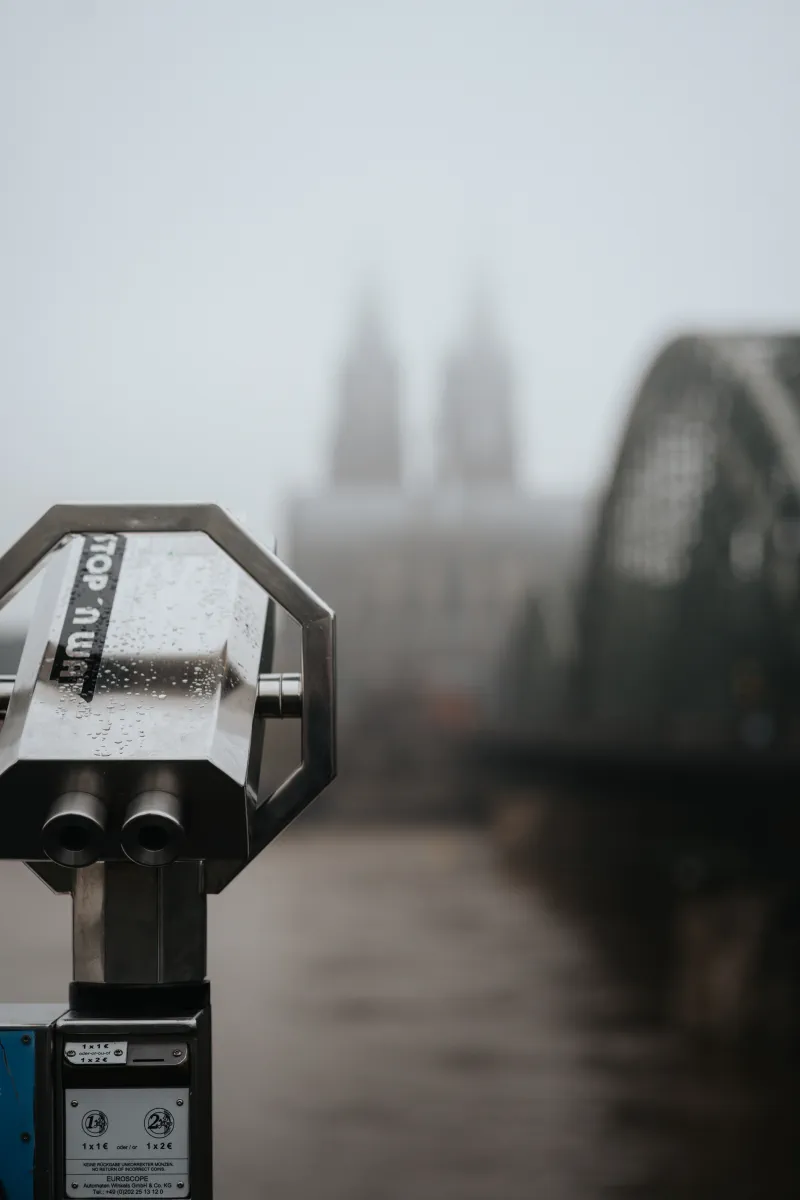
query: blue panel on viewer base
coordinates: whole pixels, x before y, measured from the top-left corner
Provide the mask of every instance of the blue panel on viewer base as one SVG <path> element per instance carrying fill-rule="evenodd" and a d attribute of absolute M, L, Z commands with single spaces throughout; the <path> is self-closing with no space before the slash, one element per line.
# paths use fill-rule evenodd
<path fill-rule="evenodd" d="M 33 1200 L 35 1143 L 34 1112 L 36 1039 L 34 1029 L 4 1029 L 0 1026 L 0 1200 Z"/>

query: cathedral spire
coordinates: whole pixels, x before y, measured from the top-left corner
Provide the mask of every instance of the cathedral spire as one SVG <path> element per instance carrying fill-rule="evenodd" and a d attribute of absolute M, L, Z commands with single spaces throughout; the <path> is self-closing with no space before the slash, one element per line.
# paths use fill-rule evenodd
<path fill-rule="evenodd" d="M 492 309 L 485 290 L 481 288 L 475 293 L 464 337 L 446 363 L 439 412 L 438 430 L 439 478 L 442 485 L 467 487 L 486 485 L 511 487 L 515 484 L 517 460 L 514 423 L 512 378 L 508 358 L 497 333 Z"/>
<path fill-rule="evenodd" d="M 338 405 L 332 455 L 332 480 L 335 486 L 366 485 L 400 486 L 402 478 L 400 423 L 400 381 L 397 361 L 387 342 L 382 311 L 376 290 L 370 287 L 363 295 L 353 337 L 338 377 Z"/>

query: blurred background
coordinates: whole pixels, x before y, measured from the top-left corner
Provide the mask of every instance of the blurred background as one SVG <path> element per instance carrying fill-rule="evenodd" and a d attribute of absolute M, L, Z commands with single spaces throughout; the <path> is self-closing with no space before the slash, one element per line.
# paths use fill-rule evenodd
<path fill-rule="evenodd" d="M 0 388 L 3 478 L 0 541 L 6 547 L 52 502 L 216 500 L 243 517 L 338 612 L 340 775 L 327 794 L 212 906 L 218 1194 L 225 1200 L 488 1200 L 790 1198 L 800 1192 L 796 1070 L 800 1013 L 800 828 L 795 801 L 800 774 L 800 283 L 797 43 L 800 15 L 776 0 L 660 4 L 627 0 L 359 2 L 8 0 L 0 4 Z M 69 905 L 13 862 L 0 866 L 0 980 L 3 1000 L 61 1000 L 69 978 Z M 0 615 L 0 671 L 15 670 L 36 585 Z M 283 776 L 298 753 L 292 734 L 271 725 L 266 777 Z M 279 629 L 276 669 L 297 669 L 299 640 L 286 622 Z"/>

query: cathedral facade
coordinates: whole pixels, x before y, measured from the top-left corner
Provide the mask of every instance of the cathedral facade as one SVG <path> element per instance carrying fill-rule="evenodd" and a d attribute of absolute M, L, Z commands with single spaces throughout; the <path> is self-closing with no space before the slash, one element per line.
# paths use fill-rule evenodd
<path fill-rule="evenodd" d="M 395 780 L 413 763 L 412 779 L 400 786 L 415 790 L 418 806 L 440 806 L 446 773 L 440 755 L 450 733 L 478 723 L 509 627 L 526 594 L 562 577 L 574 551 L 583 510 L 581 503 L 528 494 L 520 484 L 512 373 L 509 359 L 486 312 L 478 310 L 444 366 L 435 423 L 435 477 L 427 486 L 409 487 L 406 482 L 400 373 L 384 329 L 374 310 L 363 315 L 339 373 L 329 483 L 317 494 L 296 498 L 290 507 L 284 558 L 337 612 L 340 733 L 343 750 L 351 744 L 360 764 L 377 754 L 375 771 Z"/>

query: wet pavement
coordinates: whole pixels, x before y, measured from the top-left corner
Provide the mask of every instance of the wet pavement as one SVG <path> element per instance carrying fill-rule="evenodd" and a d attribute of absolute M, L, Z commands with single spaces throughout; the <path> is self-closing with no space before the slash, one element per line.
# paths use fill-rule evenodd
<path fill-rule="evenodd" d="M 214 995 L 217 1196 L 226 1200 L 530 1200 L 580 1200 L 613 1197 L 683 1200 L 776 1200 L 800 1194 L 794 1082 L 718 1057 L 699 1061 L 671 1034 L 643 1018 L 622 984 L 614 982 L 578 930 L 553 912 L 534 889 L 508 878 L 483 834 L 463 830 L 334 831 L 312 827 L 285 835 L 222 896 L 211 901 L 210 966 Z M 60 999 L 69 977 L 69 903 L 51 895 L 17 863 L 0 866 L 2 999 Z"/>

